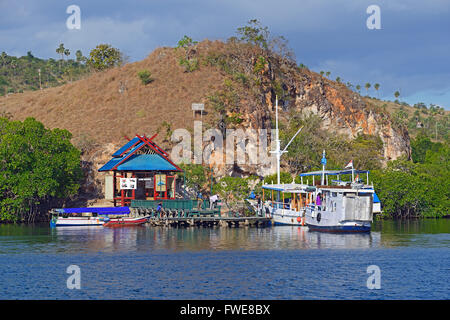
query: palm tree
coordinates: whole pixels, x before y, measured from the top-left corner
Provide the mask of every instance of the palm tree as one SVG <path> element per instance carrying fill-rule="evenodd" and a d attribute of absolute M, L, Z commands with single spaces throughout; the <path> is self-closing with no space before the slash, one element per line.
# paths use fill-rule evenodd
<path fill-rule="evenodd" d="M 356 84 L 356 88 L 358 92 L 359 94 L 360 92 L 361 86 L 358 84 L 357 86 Z"/>
<path fill-rule="evenodd" d="M 61 55 L 61 59 L 64 59 L 64 55 L 66 48 L 65 50 L 64 45 L 62 42 L 56 50 L 56 54 L 57 53 Z"/>
<path fill-rule="evenodd" d="M 366 82 L 365 87 L 367 91 L 368 93 L 368 91 L 371 86 L 371 84 L 369 83 L 367 83 Z"/>
<path fill-rule="evenodd" d="M 70 54 L 70 50 L 69 49 L 65 49 L 64 51 L 64 55 L 67 56 L 71 55 Z"/>
<path fill-rule="evenodd" d="M 320 75 L 323 76 L 324 75 L 324 71 L 320 71 Z"/>
<path fill-rule="evenodd" d="M 377 91 L 377 96 L 378 94 L 378 92 L 380 85 L 381 84 L 377 83 L 374 85 L 375 90 Z"/>
<path fill-rule="evenodd" d="M 57 53 L 61 55 L 61 59 L 64 60 L 64 56 L 66 48 L 65 50 L 64 45 L 62 42 L 56 50 L 56 54 Z M 59 66 L 60 72 L 61 70 L 61 60 Z"/>
<path fill-rule="evenodd" d="M 76 53 L 76 61 L 79 63 L 85 62 L 86 58 L 83 55 L 81 50 L 77 50 Z"/>
<path fill-rule="evenodd" d="M 326 74 L 327 77 L 329 77 L 331 73 L 330 71 L 327 71 Z"/>
<path fill-rule="evenodd" d="M 394 94 L 394 95 L 397 99 L 400 95 L 400 92 L 398 91 L 397 90 Z"/>
<path fill-rule="evenodd" d="M 339 77 L 337 77 L 336 80 L 337 83 L 340 83 L 341 82 L 341 78 Z"/>

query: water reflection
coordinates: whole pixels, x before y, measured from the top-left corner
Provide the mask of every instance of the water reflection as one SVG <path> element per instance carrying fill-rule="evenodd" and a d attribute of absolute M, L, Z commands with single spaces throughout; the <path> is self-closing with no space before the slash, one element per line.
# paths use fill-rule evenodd
<path fill-rule="evenodd" d="M 98 251 L 109 252 L 134 250 L 138 251 L 159 250 L 182 251 L 222 250 L 280 250 L 303 249 L 357 249 L 375 247 L 380 245 L 380 232 L 372 232 L 368 234 L 333 234 L 314 232 L 309 231 L 307 227 L 243 228 L 171 228 L 144 226 L 145 227 L 122 228 L 110 229 L 106 228 L 78 227 L 58 228 L 54 230 L 59 244 L 69 251 Z"/>
<path fill-rule="evenodd" d="M 264 228 L 171 228 L 146 226 L 117 228 L 106 228 L 101 226 L 48 228 L 48 225 L 35 226 L 13 225 L 0 225 L 0 253 L 62 253 L 105 252 L 142 252 L 160 250 L 167 250 L 176 252 L 185 251 L 256 250 L 330 249 L 359 249 L 383 247 L 384 248 L 404 246 L 419 247 L 450 247 L 450 221 L 445 219 L 438 221 L 409 221 L 405 222 L 391 221 L 379 221 L 375 223 L 371 232 L 367 234 L 332 234 L 309 231 L 307 227 L 280 226 Z"/>

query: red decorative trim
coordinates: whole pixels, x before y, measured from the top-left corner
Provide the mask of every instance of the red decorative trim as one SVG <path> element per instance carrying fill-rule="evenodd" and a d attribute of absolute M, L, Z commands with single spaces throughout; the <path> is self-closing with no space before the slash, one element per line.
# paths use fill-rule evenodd
<path fill-rule="evenodd" d="M 149 147 L 160 155 L 167 161 L 173 165 L 177 170 L 177 171 L 184 171 L 180 168 L 174 163 L 169 159 L 168 154 L 155 143 L 148 138 L 144 136 L 142 137 L 137 135 L 138 138 L 142 141 L 146 143 Z"/>
<path fill-rule="evenodd" d="M 126 157 L 117 163 L 111 170 L 116 170 L 119 165 L 121 164 L 134 154 L 139 150 L 145 145 L 145 143 L 143 144 L 132 153 L 131 153 Z"/>

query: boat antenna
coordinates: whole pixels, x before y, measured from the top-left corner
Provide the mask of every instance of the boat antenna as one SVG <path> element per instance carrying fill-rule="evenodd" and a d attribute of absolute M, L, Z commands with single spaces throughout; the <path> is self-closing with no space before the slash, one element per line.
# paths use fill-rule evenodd
<path fill-rule="evenodd" d="M 280 145 L 279 135 L 278 120 L 278 99 L 276 95 L 276 104 L 275 108 L 276 114 L 276 136 L 275 141 L 276 143 L 275 150 L 269 152 L 271 153 L 275 153 L 276 154 L 277 164 L 277 184 L 280 184 L 280 161 L 281 155 L 288 152 L 287 149 L 294 139 L 300 132 L 303 128 L 303 125 L 290 140 L 283 150 L 281 150 Z"/>

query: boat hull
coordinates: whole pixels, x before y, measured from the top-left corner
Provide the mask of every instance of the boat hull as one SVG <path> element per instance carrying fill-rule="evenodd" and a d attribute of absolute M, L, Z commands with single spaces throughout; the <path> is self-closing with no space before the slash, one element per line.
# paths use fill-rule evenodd
<path fill-rule="evenodd" d="M 304 226 L 305 224 L 304 211 L 289 210 L 289 209 L 274 208 L 270 206 L 267 206 L 269 209 L 270 214 L 272 218 L 273 224 L 274 225 L 283 225 L 300 226 Z"/>
<path fill-rule="evenodd" d="M 273 214 L 273 225 L 285 225 L 300 226 L 304 226 L 305 224 L 304 218 L 299 216 L 288 216 L 282 215 L 284 216 L 277 214 Z"/>
<path fill-rule="evenodd" d="M 149 220 L 145 217 L 141 218 L 115 218 L 111 219 L 102 226 L 107 227 L 115 227 L 132 226 L 136 226 L 144 224 Z"/>
<path fill-rule="evenodd" d="M 81 217 L 71 217 L 67 218 L 59 217 L 58 218 L 54 220 L 53 218 L 49 226 L 54 227 L 75 226 L 102 226 L 105 222 L 103 218 Z"/>
<path fill-rule="evenodd" d="M 371 226 L 369 225 L 355 225 L 353 226 L 349 225 L 327 226 L 322 226 L 307 224 L 308 227 L 310 231 L 315 231 L 333 233 L 367 233 L 371 231 Z"/>

